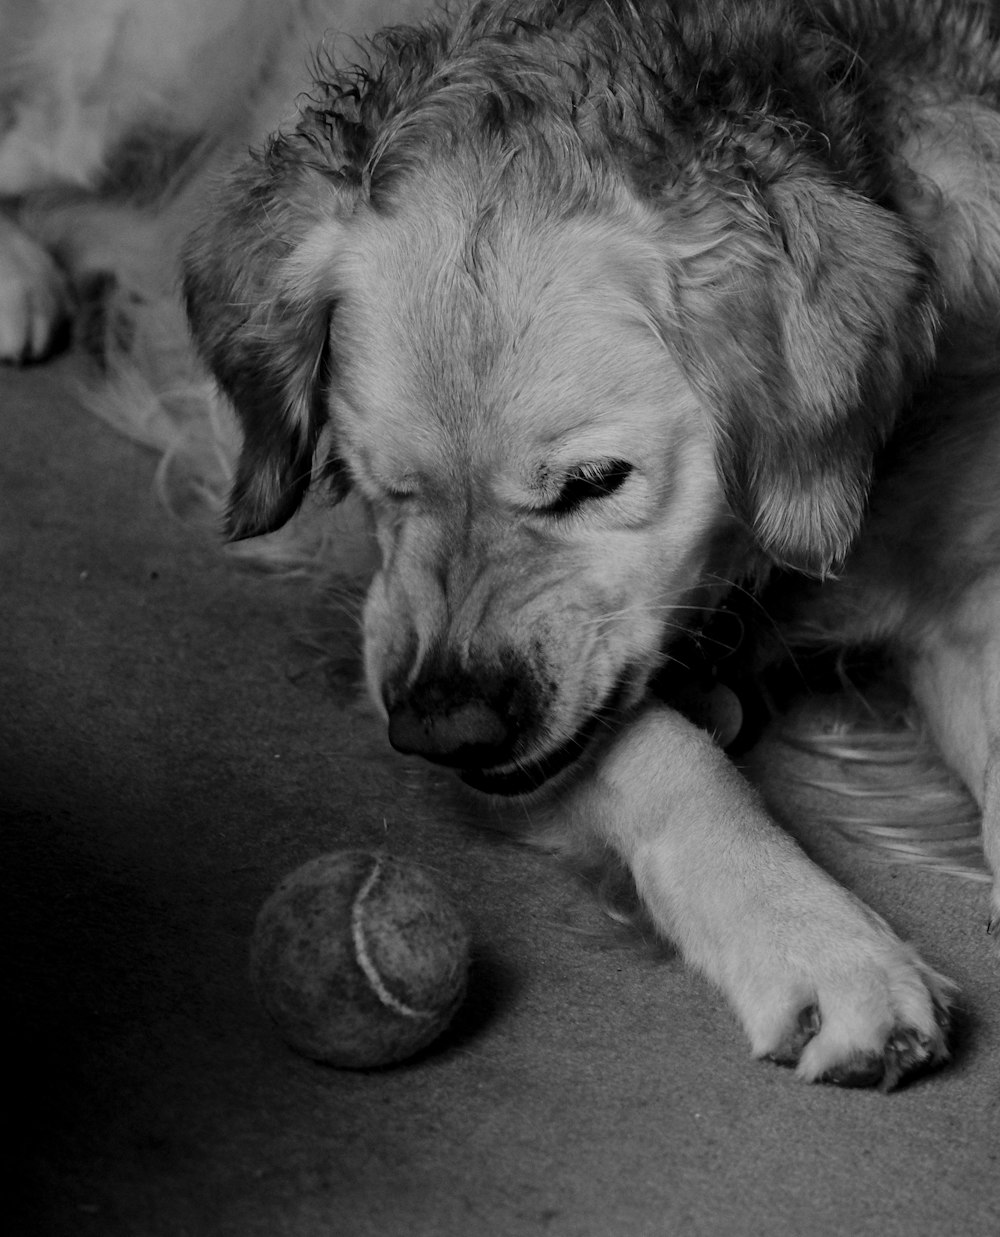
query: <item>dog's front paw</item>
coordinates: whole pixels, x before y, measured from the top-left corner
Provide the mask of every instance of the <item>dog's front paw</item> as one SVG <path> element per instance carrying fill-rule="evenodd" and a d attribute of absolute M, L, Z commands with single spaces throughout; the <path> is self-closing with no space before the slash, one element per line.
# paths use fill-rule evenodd
<path fill-rule="evenodd" d="M 812 957 L 787 957 L 788 968 L 772 976 L 743 1010 L 755 1055 L 794 1067 L 799 1078 L 851 1086 L 878 1086 L 888 1091 L 906 1077 L 948 1059 L 948 1033 L 955 986 L 924 963 L 912 948 L 902 942 L 874 915 L 868 931 L 849 940 L 827 941 L 825 948 Z"/>
<path fill-rule="evenodd" d="M 67 295 L 65 281 L 57 265 L 45 250 L 8 220 L 0 216 L 0 362 L 19 363 L 41 360 L 53 350 L 66 317 Z"/>
<path fill-rule="evenodd" d="M 615 846 L 630 868 L 640 900 L 655 927 L 728 996 L 757 1056 L 792 1064 L 802 1079 L 891 1088 L 905 1076 L 948 1059 L 949 1010 L 956 990 L 892 932 L 888 924 L 821 869 L 769 818 L 760 800 L 707 735 L 673 712 L 656 706 L 637 717 L 606 753 L 598 775 L 562 805 Z"/>

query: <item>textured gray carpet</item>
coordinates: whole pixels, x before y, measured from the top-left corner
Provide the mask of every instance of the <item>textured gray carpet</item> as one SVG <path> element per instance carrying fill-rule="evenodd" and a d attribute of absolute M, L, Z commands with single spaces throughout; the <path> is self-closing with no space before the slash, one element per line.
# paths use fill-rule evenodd
<path fill-rule="evenodd" d="M 423 776 L 390 754 L 363 708 L 310 662 L 293 638 L 306 597 L 298 587 L 235 569 L 211 543 L 166 520 L 149 491 L 154 462 L 81 412 L 70 395 L 71 362 L 28 373 L 0 372 L 0 713 L 5 1026 L 17 1039 L 6 1060 L 18 1103 L 5 1103 L 15 1147 L 16 1235 L 301 1237 L 733 1234 L 988 1234 L 1000 1231 L 1000 953 L 984 938 L 985 887 L 909 869 L 887 868 L 840 844 L 820 843 L 832 865 L 963 988 L 963 1012 L 954 1064 L 893 1095 L 802 1086 L 784 1069 L 754 1062 L 721 999 L 674 959 L 613 936 L 582 887 L 545 858 L 470 827 Z M 433 865 L 469 912 L 478 942 L 472 996 L 453 1033 L 437 1050 L 394 1070 L 353 1074 L 309 1064 L 286 1049 L 256 1010 L 246 977 L 247 938 L 257 907 L 281 875 L 312 856 L 347 844 L 382 847 Z"/>

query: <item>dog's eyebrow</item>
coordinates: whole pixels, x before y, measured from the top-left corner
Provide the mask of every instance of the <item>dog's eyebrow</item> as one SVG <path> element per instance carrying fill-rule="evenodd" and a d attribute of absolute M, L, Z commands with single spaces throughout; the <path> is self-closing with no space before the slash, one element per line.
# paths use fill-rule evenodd
<path fill-rule="evenodd" d="M 622 457 L 631 453 L 639 444 L 629 444 L 629 435 L 617 424 L 612 429 L 596 409 L 591 409 L 586 412 L 575 413 L 573 421 L 537 439 L 532 451 L 537 461 L 534 470 L 543 469 L 554 474 L 561 474 L 570 469 Z"/>

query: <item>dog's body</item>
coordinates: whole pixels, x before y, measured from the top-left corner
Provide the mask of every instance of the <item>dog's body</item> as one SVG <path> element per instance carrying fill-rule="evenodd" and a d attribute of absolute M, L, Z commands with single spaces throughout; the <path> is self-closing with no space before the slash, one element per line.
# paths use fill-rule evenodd
<path fill-rule="evenodd" d="M 994 489 L 997 308 L 1000 301 L 1000 56 L 988 6 L 939 0 L 808 3 L 515 1 L 383 36 L 361 74 L 326 69 L 296 119 L 227 181 L 186 255 L 185 293 L 196 341 L 240 418 L 244 442 L 228 516 L 233 537 L 255 536 L 289 520 L 313 479 L 337 497 L 354 487 L 370 513 L 382 555 L 365 606 L 366 675 L 395 747 L 453 767 L 482 793 L 524 796 L 565 834 L 591 837 L 627 864 L 649 916 L 729 996 L 757 1054 L 795 1063 L 803 1078 L 892 1084 L 903 1072 L 944 1058 L 950 985 L 797 849 L 711 737 L 649 694 L 677 632 L 697 626 L 732 586 L 762 588 L 775 566 L 827 581 L 796 590 L 788 623 L 833 643 L 885 641 L 897 652 L 944 754 L 983 804 L 987 855 L 999 871 L 995 747 L 1000 731 L 998 520 Z"/>

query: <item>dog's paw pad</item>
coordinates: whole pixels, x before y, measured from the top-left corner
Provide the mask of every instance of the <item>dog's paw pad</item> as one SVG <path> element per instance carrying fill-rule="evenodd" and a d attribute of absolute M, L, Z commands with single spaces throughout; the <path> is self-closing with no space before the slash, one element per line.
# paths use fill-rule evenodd
<path fill-rule="evenodd" d="M 931 1068 L 947 1057 L 942 1038 L 927 1036 L 912 1028 L 897 1028 L 881 1052 L 859 1053 L 826 1071 L 818 1080 L 846 1087 L 876 1087 L 885 1092 L 895 1089 L 904 1079 L 912 1078 L 923 1070 Z"/>
<path fill-rule="evenodd" d="M 901 1076 L 899 1072 L 889 1081 L 891 1058 L 887 1050 L 885 1054 L 878 1052 L 856 1054 L 847 1061 L 840 1063 L 821 1076 L 818 1081 L 850 1088 L 868 1088 L 878 1086 L 885 1090 L 891 1089 Z"/>
<path fill-rule="evenodd" d="M 881 1050 L 856 1051 L 815 1076 L 815 1080 L 850 1088 L 877 1087 L 885 1091 L 894 1089 L 901 1080 L 935 1063 L 943 1057 L 943 1026 L 941 1039 L 931 1037 L 911 1028 L 897 1028 Z M 806 1046 L 820 1033 L 822 1025 L 818 1006 L 810 1005 L 802 1010 L 778 1046 L 766 1054 L 765 1059 L 784 1067 L 799 1068 Z"/>
<path fill-rule="evenodd" d="M 939 1017 L 939 1034 L 935 1036 L 926 1035 L 914 1029 L 902 1029 L 897 1031 L 887 1045 L 884 1057 L 884 1070 L 881 1086 L 883 1090 L 891 1090 L 902 1080 L 919 1074 L 922 1070 L 931 1068 L 947 1059 L 949 1055 L 947 1044 L 950 1020 L 947 1010 L 941 1010 Z"/>
<path fill-rule="evenodd" d="M 818 1007 L 810 1006 L 800 1013 L 796 1023 L 777 1047 L 765 1055 L 765 1059 L 782 1066 L 793 1068 L 805 1079 L 851 1088 L 876 1087 L 884 1091 L 891 1091 L 904 1080 L 947 1060 L 946 1038 L 948 1021 L 946 1011 L 941 1011 L 938 1031 L 931 1036 L 911 1027 L 896 1027 L 882 1047 L 839 1054 L 835 1060 L 820 1069 L 808 1059 L 811 1054 L 805 1051 L 820 1035 L 822 1024 Z"/>
<path fill-rule="evenodd" d="M 909 947 L 885 935 L 875 941 L 879 949 L 860 956 L 856 967 L 834 969 L 807 982 L 800 971 L 782 988 L 770 987 L 768 1000 L 757 1002 L 756 1022 L 749 1029 L 756 1056 L 793 1068 L 804 1081 L 831 1083 L 845 1087 L 878 1087 L 885 1091 L 946 1061 L 955 986 L 926 966 Z"/>
<path fill-rule="evenodd" d="M 878 1087 L 887 1093 L 903 1082 L 946 1061 L 949 1055 L 948 1040 L 950 1025 L 950 987 L 926 969 L 925 976 L 935 981 L 920 1009 L 896 1010 L 895 1019 L 886 1032 L 876 1033 L 855 1016 L 845 1020 L 841 1010 L 834 1018 L 832 1028 L 824 1028 L 805 1046 L 797 1071 L 803 1078 L 850 1087 Z"/>

